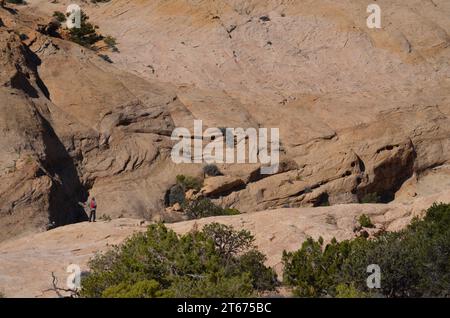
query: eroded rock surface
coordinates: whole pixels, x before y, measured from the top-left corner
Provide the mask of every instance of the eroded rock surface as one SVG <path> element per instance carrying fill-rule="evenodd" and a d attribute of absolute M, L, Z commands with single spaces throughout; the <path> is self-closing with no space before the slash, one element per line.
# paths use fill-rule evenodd
<path fill-rule="evenodd" d="M 450 157 L 450 3 L 444 0 L 378 1 L 383 13 L 382 30 L 370 30 L 365 26 L 369 1 L 285 1 L 271 0 L 195 1 L 187 0 L 141 1 L 113 1 L 96 4 L 78 1 L 102 33 L 117 37 L 119 52 L 107 53 L 114 63 L 109 63 L 88 49 L 41 32 L 55 10 L 64 11 L 69 1 L 28 0 L 26 6 L 7 5 L 17 13 L 0 8 L 0 120 L 1 138 L 0 173 L 3 179 L 0 190 L 0 240 L 82 220 L 86 217 L 78 202 L 86 200 L 88 191 L 97 198 L 99 216 L 165 219 L 164 195 L 174 183 L 177 174 L 201 176 L 201 165 L 174 165 L 170 159 L 170 135 L 174 127 L 192 128 L 194 119 L 202 119 L 205 127 L 279 127 L 282 146 L 282 168 L 277 175 L 262 176 L 254 165 L 228 165 L 220 167 L 225 179 L 239 179 L 245 183 L 225 190 L 227 183 L 214 185 L 221 191 L 210 194 L 214 202 L 248 212 L 287 207 L 316 206 L 358 202 L 374 192 L 385 202 L 395 199 L 405 202 L 447 189 L 448 164 Z"/>

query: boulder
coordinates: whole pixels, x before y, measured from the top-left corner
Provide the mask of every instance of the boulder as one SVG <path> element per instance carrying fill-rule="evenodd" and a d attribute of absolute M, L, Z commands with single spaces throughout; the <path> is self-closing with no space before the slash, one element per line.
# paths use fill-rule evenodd
<path fill-rule="evenodd" d="M 214 197 L 224 195 L 228 194 L 227 193 L 239 190 L 242 187 L 246 185 L 243 180 L 239 178 L 228 176 L 217 176 L 215 177 L 209 177 L 204 180 L 204 184 L 200 192 L 203 195 L 207 197 Z"/>

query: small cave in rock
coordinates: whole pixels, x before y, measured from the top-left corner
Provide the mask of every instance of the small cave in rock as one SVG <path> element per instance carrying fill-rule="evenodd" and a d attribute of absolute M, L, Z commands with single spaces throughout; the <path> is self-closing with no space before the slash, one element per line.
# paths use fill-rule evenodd
<path fill-rule="evenodd" d="M 313 207 L 328 206 L 330 206 L 329 198 L 329 194 L 326 192 L 324 192 L 318 196 L 314 201 L 313 203 Z"/>
<path fill-rule="evenodd" d="M 370 184 L 366 184 L 357 189 L 357 196 L 360 203 L 388 203 L 394 200 L 396 192 L 400 189 L 404 182 L 412 176 L 414 172 L 414 165 L 417 154 L 416 153 L 413 144 L 408 144 L 403 147 L 397 145 L 393 145 L 392 148 L 398 148 L 398 152 L 373 168 L 373 177 Z M 387 150 L 390 146 L 382 148 Z"/>

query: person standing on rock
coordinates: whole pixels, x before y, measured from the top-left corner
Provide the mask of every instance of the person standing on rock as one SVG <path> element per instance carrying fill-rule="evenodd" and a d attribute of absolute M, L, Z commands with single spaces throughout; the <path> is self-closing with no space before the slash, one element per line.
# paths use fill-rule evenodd
<path fill-rule="evenodd" d="M 89 222 L 95 222 L 96 220 L 96 212 L 97 204 L 95 198 L 96 197 L 92 197 L 92 198 L 89 204 L 90 213 L 89 218 Z"/>

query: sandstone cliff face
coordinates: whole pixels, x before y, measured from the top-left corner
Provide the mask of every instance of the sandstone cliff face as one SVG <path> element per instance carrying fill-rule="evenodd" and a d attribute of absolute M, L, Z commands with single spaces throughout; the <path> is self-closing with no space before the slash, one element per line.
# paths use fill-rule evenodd
<path fill-rule="evenodd" d="M 65 224 L 75 222 L 79 219 L 78 211 L 70 208 L 73 203 L 83 195 L 76 170 L 73 165 L 73 160 L 69 155 L 52 127 L 46 88 L 41 79 L 37 70 L 40 61 L 39 57 L 26 46 L 12 30 L 5 27 L 0 27 L 0 60 L 2 64 L 0 71 L 0 107 L 1 115 L 0 124 L 2 135 L 0 142 L 2 149 L 0 159 L 2 182 L 0 189 L 0 225 L 2 229 L 0 239 L 4 239 L 18 234 L 24 231 L 40 229 L 44 230 L 50 220 L 60 224 Z"/>
<path fill-rule="evenodd" d="M 98 215 L 175 219 L 164 213 L 164 195 L 174 182 L 177 174 L 200 175 L 201 165 L 174 165 L 169 158 L 172 129 L 180 126 L 191 128 L 194 119 L 202 119 L 208 127 L 279 127 L 282 146 L 282 168 L 277 175 L 262 177 L 254 165 L 220 165 L 226 180 L 241 180 L 223 185 L 219 179 L 207 181 L 216 187 L 208 193 L 218 203 L 248 212 L 278 208 L 359 202 L 367 194 L 378 193 L 384 201 L 405 200 L 445 190 L 450 156 L 450 17 L 450 4 L 446 1 L 381 1 L 383 30 L 370 30 L 365 26 L 367 1 L 194 1 L 182 0 L 148 1 L 117 1 L 94 5 L 83 1 L 79 2 L 103 33 L 117 37 L 119 53 L 108 53 L 114 64 L 108 63 L 92 52 L 75 44 L 39 33 L 39 25 L 45 25 L 55 10 L 64 11 L 68 1 L 29 0 L 27 6 L 14 7 L 18 14 L 0 8 L 0 114 L 1 139 L 0 170 L 3 180 L 0 191 L 0 241 L 30 231 L 43 230 L 50 224 L 61 225 L 83 220 L 85 213 L 78 203 L 85 200 L 89 192 L 98 199 Z"/>
<path fill-rule="evenodd" d="M 260 180 L 244 175 L 247 185 L 218 197 L 216 202 L 246 211 L 262 210 L 277 207 L 323 204 L 326 199 L 331 204 L 357 202 L 370 193 L 378 193 L 384 202 L 392 200 L 406 180 L 429 180 L 424 177 L 431 168 L 441 167 L 446 172 L 450 153 L 449 134 L 449 31 L 450 21 L 443 13 L 450 12 L 450 5 L 444 1 L 433 2 L 421 1 L 382 1 L 378 3 L 382 9 L 382 30 L 371 30 L 366 27 L 366 8 L 370 1 L 211 1 L 174 0 L 145 3 L 130 1 L 113 1 L 108 5 L 89 8 L 104 30 L 118 38 L 120 51 L 112 56 L 118 67 L 148 79 L 155 79 L 176 84 L 178 97 L 193 117 L 203 120 L 209 126 L 230 127 L 279 127 L 284 154 L 283 161 L 289 163 L 283 173 Z M 230 168 L 229 175 L 242 178 L 242 170 Z"/>

